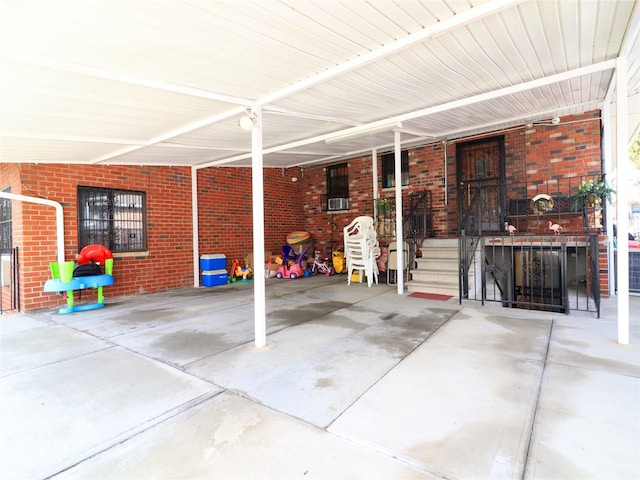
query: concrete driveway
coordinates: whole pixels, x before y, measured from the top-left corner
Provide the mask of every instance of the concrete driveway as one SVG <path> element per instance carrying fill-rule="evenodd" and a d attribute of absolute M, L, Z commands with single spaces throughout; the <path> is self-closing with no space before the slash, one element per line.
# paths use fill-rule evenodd
<path fill-rule="evenodd" d="M 424 299 L 397 295 L 395 286 L 346 285 L 346 276 L 267 281 L 267 347 L 257 350 L 253 345 L 253 292 L 251 283 L 182 290 L 111 300 L 104 309 L 65 315 L 49 312 L 1 316 L 1 416 L 0 472 L 11 479 L 73 478 L 370 479 L 449 478 L 640 479 L 640 321 L 634 316 L 630 346 L 616 344 L 615 299 L 604 301 L 601 320 L 590 313 L 558 314 Z M 632 313 L 640 309 L 640 299 L 632 296 Z"/>

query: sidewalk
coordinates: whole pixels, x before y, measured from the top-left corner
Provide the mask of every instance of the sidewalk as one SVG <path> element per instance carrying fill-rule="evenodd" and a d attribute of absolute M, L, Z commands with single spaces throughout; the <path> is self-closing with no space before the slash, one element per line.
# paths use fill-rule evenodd
<path fill-rule="evenodd" d="M 252 286 L 234 285 L 204 289 L 189 289 L 108 301 L 105 309 L 68 315 L 46 314 L 0 316 L 2 440 L 0 446 L 0 469 L 7 478 L 244 478 L 389 479 L 438 478 L 633 479 L 640 478 L 640 321 L 633 317 L 630 346 L 616 344 L 615 299 L 604 301 L 601 320 L 589 313 L 566 315 L 424 299 L 396 295 L 394 287 L 357 284 L 348 287 L 337 278 L 318 278 L 267 282 L 267 347 L 257 350 L 253 345 Z M 631 297 L 631 313 L 640 311 L 640 297 Z"/>

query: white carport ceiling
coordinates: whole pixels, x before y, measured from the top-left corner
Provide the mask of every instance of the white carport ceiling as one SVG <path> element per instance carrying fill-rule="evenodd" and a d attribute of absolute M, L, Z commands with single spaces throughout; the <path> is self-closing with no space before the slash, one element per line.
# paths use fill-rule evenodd
<path fill-rule="evenodd" d="M 330 145 L 323 142 L 327 135 L 355 126 L 401 118 L 404 143 L 415 143 L 446 139 L 601 108 L 612 87 L 617 56 L 629 57 L 630 134 L 635 134 L 640 123 L 639 12 L 635 1 L 399 0 L 238 0 L 230 1 L 196 0 L 174 1 L 88 0 L 24 1 L 0 0 L 1 66 L 0 106 L 2 115 L 0 153 L 2 162 L 48 162 L 170 165 L 251 165 L 251 137 L 237 125 L 245 109 L 257 106 L 263 109 L 264 166 L 281 167 L 310 164 L 393 144 L 391 132 Z"/>

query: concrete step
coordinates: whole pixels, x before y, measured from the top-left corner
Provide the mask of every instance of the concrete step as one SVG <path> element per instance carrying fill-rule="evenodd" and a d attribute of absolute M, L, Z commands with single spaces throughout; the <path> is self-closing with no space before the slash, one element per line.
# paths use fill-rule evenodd
<path fill-rule="evenodd" d="M 415 259 L 416 261 L 416 268 L 421 269 L 449 270 L 453 268 L 457 269 L 458 261 L 457 257 L 419 257 Z"/>
<path fill-rule="evenodd" d="M 424 283 L 453 283 L 458 284 L 458 274 L 457 270 L 441 270 L 423 269 L 425 270 L 416 269 L 411 272 L 412 280 Z"/>
<path fill-rule="evenodd" d="M 457 251 L 458 245 L 458 239 L 438 239 L 428 238 L 422 241 L 422 249 L 437 248 L 455 248 Z"/>
<path fill-rule="evenodd" d="M 459 293 L 459 280 L 458 239 L 424 239 L 421 248 L 422 257 L 416 258 L 416 267 L 412 272 L 412 280 L 407 283 L 407 288 L 410 293 L 431 293 L 449 295 L 457 297 Z"/>
<path fill-rule="evenodd" d="M 458 252 L 456 249 L 455 251 L 446 249 L 441 249 L 435 250 L 433 249 L 428 251 L 422 251 L 422 256 L 417 258 L 421 258 L 431 260 L 438 260 L 440 259 L 453 260 L 457 261 L 458 256 Z"/>
<path fill-rule="evenodd" d="M 454 297 L 458 297 L 459 291 L 458 284 L 441 283 L 431 282 L 427 283 L 414 281 L 406 283 L 408 293 L 428 293 L 445 295 L 449 295 Z"/>

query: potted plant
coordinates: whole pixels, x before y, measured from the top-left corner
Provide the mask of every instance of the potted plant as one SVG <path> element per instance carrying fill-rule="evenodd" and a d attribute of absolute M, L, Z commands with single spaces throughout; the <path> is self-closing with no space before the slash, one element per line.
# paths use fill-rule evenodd
<path fill-rule="evenodd" d="M 617 193 L 603 180 L 594 181 L 594 179 L 590 179 L 587 181 L 583 180 L 578 186 L 575 193 L 572 195 L 573 199 L 574 209 L 579 210 L 585 207 L 594 207 L 598 205 L 605 199 L 611 201 L 611 195 Z"/>
<path fill-rule="evenodd" d="M 382 219 L 391 217 L 395 216 L 395 204 L 390 200 L 386 198 L 377 198 L 377 211 L 378 217 Z"/>

